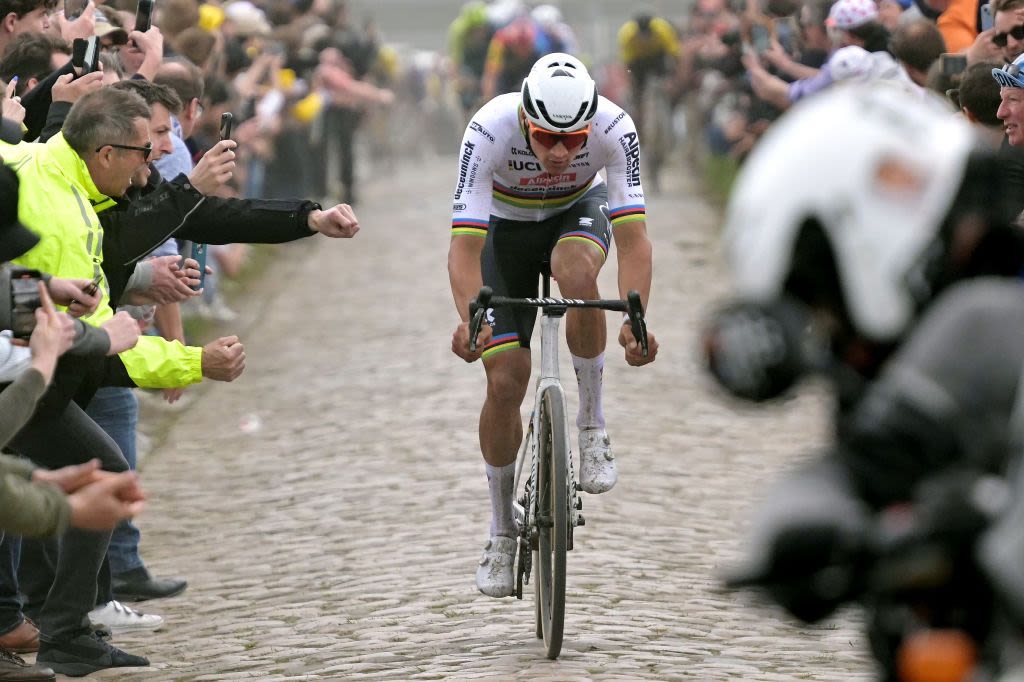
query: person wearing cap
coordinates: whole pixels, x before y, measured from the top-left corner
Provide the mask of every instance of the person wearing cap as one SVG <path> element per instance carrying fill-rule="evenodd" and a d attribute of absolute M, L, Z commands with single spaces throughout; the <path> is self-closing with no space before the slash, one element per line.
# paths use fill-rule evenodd
<path fill-rule="evenodd" d="M 129 41 L 129 36 L 127 31 L 111 19 L 117 15 L 112 13 L 109 18 L 107 14 L 98 10 L 95 14 L 94 34 L 100 38 L 100 43 L 104 49 L 110 49 L 114 47 L 127 45 Z"/>
<path fill-rule="evenodd" d="M 996 115 L 1003 123 L 1007 144 L 1013 147 L 1024 147 L 1024 75 L 1022 71 L 1024 67 L 1024 53 L 1011 63 L 999 68 L 991 68 L 991 74 L 1000 87 L 1000 98 L 1001 102 Z"/>
<path fill-rule="evenodd" d="M 892 59 L 888 55 L 880 56 L 888 49 L 889 33 L 878 21 L 878 7 L 873 0 L 838 0 L 830 9 L 826 23 L 833 45 L 837 48 L 816 75 L 789 83 L 767 71 L 756 54 L 748 50 L 743 56 L 743 62 L 750 75 L 751 85 L 756 95 L 779 109 L 786 109 L 798 100 L 823 90 L 839 80 L 901 77 L 891 66 Z"/>

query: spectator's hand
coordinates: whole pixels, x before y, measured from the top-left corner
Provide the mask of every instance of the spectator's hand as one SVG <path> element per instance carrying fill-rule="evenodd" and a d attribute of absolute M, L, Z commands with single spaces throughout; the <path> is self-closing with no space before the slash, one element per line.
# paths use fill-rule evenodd
<path fill-rule="evenodd" d="M 184 393 L 184 388 L 167 388 L 162 390 L 164 400 L 169 404 L 173 404 L 179 400 Z"/>
<path fill-rule="evenodd" d="M 243 345 L 236 336 L 221 337 L 203 347 L 201 364 L 203 376 L 213 380 L 229 382 L 241 375 L 245 367 L 245 354 Z"/>
<path fill-rule="evenodd" d="M 20 124 L 24 121 L 25 115 L 25 110 L 20 101 L 20 97 L 15 96 L 15 92 L 18 81 L 18 76 L 13 76 L 7 86 L 2 104 L 2 114 L 3 118 L 10 119 Z"/>
<path fill-rule="evenodd" d="M 107 353 L 109 357 L 134 347 L 137 343 L 140 333 L 139 323 L 126 312 L 122 311 L 117 313 L 100 327 L 107 332 L 110 339 L 110 348 Z"/>
<path fill-rule="evenodd" d="M 68 501 L 71 508 L 71 526 L 89 530 L 109 530 L 123 520 L 133 518 L 142 510 L 145 497 L 139 484 L 137 475 L 132 470 L 103 477 L 87 485 L 68 496 Z"/>
<path fill-rule="evenodd" d="M 768 49 L 763 52 L 761 56 L 769 63 L 778 68 L 782 68 L 792 60 L 775 37 L 771 37 Z"/>
<path fill-rule="evenodd" d="M 452 338 L 452 352 L 468 363 L 474 362 L 481 357 L 484 348 L 491 341 L 493 332 L 490 326 L 486 323 L 482 324 L 477 339 L 477 349 L 475 353 L 470 350 L 469 326 L 470 322 L 462 322 L 457 326 Z"/>
<path fill-rule="evenodd" d="M 66 466 L 55 470 L 37 469 L 32 472 L 32 482 L 49 484 L 57 487 L 69 494 L 98 479 L 96 475 L 100 466 L 100 461 L 95 458 L 85 463 L 76 465 Z"/>
<path fill-rule="evenodd" d="M 67 351 L 74 342 L 76 330 L 73 318 L 56 310 L 44 283 L 38 284 L 42 304 L 35 312 L 36 324 L 28 343 L 32 353 L 32 366 L 42 374 L 47 384 L 51 380 L 59 357 Z"/>
<path fill-rule="evenodd" d="M 232 140 L 223 140 L 214 145 L 199 161 L 188 177 L 193 186 L 202 194 L 209 195 L 214 193 L 233 176 L 235 165 L 235 153 L 233 149 L 238 145 Z"/>
<path fill-rule="evenodd" d="M 118 51 L 126 74 L 131 75 L 139 74 L 148 80 L 152 80 L 163 59 L 164 43 L 163 35 L 157 26 L 153 25 L 145 33 L 138 31 L 132 31 L 129 35 L 129 44 Z"/>
<path fill-rule="evenodd" d="M 744 49 L 741 59 L 744 66 L 752 75 L 756 72 L 764 72 L 766 71 L 756 53 L 751 49 Z"/>
<path fill-rule="evenodd" d="M 620 344 L 625 350 L 625 359 L 627 363 L 632 366 L 640 366 L 651 363 L 655 360 L 659 346 L 654 334 L 648 331 L 648 356 L 644 357 L 639 343 L 633 335 L 630 324 L 627 320 L 621 327 L 618 340 Z"/>
<path fill-rule="evenodd" d="M 67 312 L 73 317 L 79 317 L 94 312 L 100 303 L 101 296 L 98 290 L 95 294 L 88 294 L 87 290 L 91 284 L 91 280 L 81 279 L 71 279 L 51 277 L 48 284 L 48 292 L 55 303 L 67 307 Z"/>
<path fill-rule="evenodd" d="M 99 70 L 77 78 L 72 74 L 65 74 L 57 78 L 51 90 L 53 101 L 59 101 L 73 103 L 83 96 L 102 87 L 103 74 Z"/>
<path fill-rule="evenodd" d="M 966 51 L 967 61 L 969 65 L 981 62 L 995 62 L 1002 63 L 1004 60 L 1002 49 L 995 45 L 992 38 L 996 30 L 993 28 L 979 33 L 974 42 Z"/>
<path fill-rule="evenodd" d="M 339 204 L 326 210 L 314 210 L 309 213 L 307 224 L 310 230 L 320 233 L 333 238 L 352 238 L 359 230 L 359 223 L 351 206 L 347 204 Z"/>
<path fill-rule="evenodd" d="M 143 295 L 154 303 L 160 305 L 181 302 L 200 295 L 201 291 L 194 290 L 190 287 L 199 285 L 198 263 L 191 259 L 186 260 L 182 269 L 181 256 L 169 255 L 150 259 L 153 270 L 153 282 Z"/>
<path fill-rule="evenodd" d="M 55 19 L 58 24 L 61 36 L 69 43 L 72 43 L 75 38 L 86 39 L 94 35 L 95 29 L 95 4 L 90 0 L 81 15 L 72 21 L 68 21 L 62 11 L 56 14 Z"/>

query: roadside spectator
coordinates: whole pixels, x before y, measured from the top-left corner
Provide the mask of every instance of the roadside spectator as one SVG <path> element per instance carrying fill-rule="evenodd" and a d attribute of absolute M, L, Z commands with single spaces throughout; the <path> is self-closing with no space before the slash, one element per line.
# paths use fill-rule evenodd
<path fill-rule="evenodd" d="M 994 26 L 991 40 L 994 45 L 1002 51 L 1002 58 L 1005 63 L 1013 63 L 1024 51 L 1024 0 L 991 0 L 993 4 L 994 18 Z"/>
<path fill-rule="evenodd" d="M 15 36 L 24 33 L 44 33 L 50 29 L 50 14 L 57 4 L 57 0 L 0 0 L 0 53 L 2 53 Z"/>
<path fill-rule="evenodd" d="M 744 54 L 743 61 L 750 74 L 751 85 L 756 95 L 779 109 L 786 109 L 793 103 L 828 87 L 837 80 L 856 79 L 896 78 L 901 75 L 892 68 L 896 64 L 888 54 L 889 32 L 877 22 L 878 10 L 874 0 L 839 0 L 831 7 L 826 24 L 838 33 L 834 41 L 840 49 L 833 54 L 816 75 L 789 83 L 768 72 L 754 53 Z"/>
<path fill-rule="evenodd" d="M 962 112 L 969 122 L 975 125 L 986 146 L 998 150 L 1003 144 L 1005 137 L 1002 122 L 997 114 L 1001 101 L 999 84 L 991 77 L 992 69 L 1001 67 L 996 63 L 981 63 L 971 65 L 963 74 L 957 93 L 958 103 Z"/>
<path fill-rule="evenodd" d="M 902 23 L 891 36 L 891 52 L 904 68 L 912 81 L 923 88 L 926 84 L 929 70 L 939 59 L 940 55 L 947 51 L 942 35 L 934 24 L 923 19 Z"/>
<path fill-rule="evenodd" d="M 0 58 L 0 79 L 9 83 L 14 76 L 19 78 L 14 94 L 21 96 L 33 88 L 42 80 L 63 66 L 70 60 L 71 46 L 61 38 L 44 33 L 21 33 L 8 42 Z"/>

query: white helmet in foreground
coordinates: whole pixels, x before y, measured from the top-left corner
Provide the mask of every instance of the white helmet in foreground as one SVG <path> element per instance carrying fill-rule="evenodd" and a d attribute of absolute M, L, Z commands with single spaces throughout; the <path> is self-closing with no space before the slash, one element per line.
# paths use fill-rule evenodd
<path fill-rule="evenodd" d="M 724 241 L 728 261 L 741 298 L 766 302 L 782 295 L 792 285 L 795 269 L 808 266 L 830 269 L 849 323 L 857 334 L 876 343 L 898 340 L 923 301 L 935 294 L 920 269 L 960 190 L 975 139 L 971 128 L 939 100 L 876 83 L 835 87 L 793 108 L 770 129 L 746 162 L 732 190 L 726 218 Z M 828 249 L 815 251 L 813 257 L 803 248 L 809 231 Z M 823 287 L 818 277 L 808 288 Z"/>
<path fill-rule="evenodd" d="M 597 110 L 598 96 L 596 85 L 581 61 L 567 53 L 552 53 L 540 58 L 534 65 L 521 86 L 522 106 L 527 118 L 538 127 L 555 132 L 573 132 L 584 129 L 593 118 Z"/>

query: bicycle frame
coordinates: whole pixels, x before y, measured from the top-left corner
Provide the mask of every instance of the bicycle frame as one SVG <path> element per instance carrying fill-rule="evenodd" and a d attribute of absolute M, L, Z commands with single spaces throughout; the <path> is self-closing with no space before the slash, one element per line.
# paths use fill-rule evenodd
<path fill-rule="evenodd" d="M 564 308 L 554 312 L 545 307 L 541 322 L 541 367 L 535 389 L 534 407 L 531 412 L 526 433 L 517 455 L 514 490 L 520 490 L 520 486 L 524 464 L 528 456 L 531 463 L 529 494 L 536 490 L 537 470 L 536 441 L 538 405 L 543 393 L 548 387 L 557 385 L 561 388 L 560 380 L 558 354 L 560 319 L 564 314 Z M 514 500 L 513 506 L 515 519 L 521 530 L 527 530 L 531 541 L 536 531 L 536 509 L 525 509 L 519 500 Z M 576 522 L 583 517 L 579 514 L 578 491 L 570 456 L 568 463 L 572 498 L 570 506 L 570 517 L 572 527 L 584 524 Z M 564 391 L 560 391 L 564 407 Z M 566 452 L 571 451 L 567 441 Z M 521 599 L 521 591 L 516 595 Z M 530 502 L 534 501 L 531 495 Z"/>

